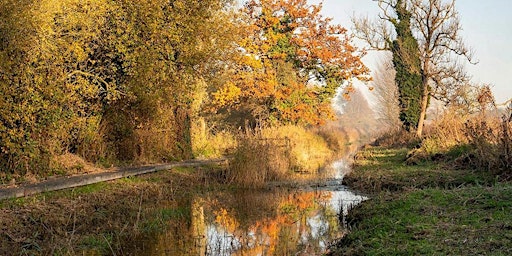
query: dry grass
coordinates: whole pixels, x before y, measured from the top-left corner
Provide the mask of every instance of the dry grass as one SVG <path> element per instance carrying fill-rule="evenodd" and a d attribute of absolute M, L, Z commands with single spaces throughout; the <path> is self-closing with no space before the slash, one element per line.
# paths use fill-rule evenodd
<path fill-rule="evenodd" d="M 208 132 L 196 131 L 193 130 L 192 137 L 192 145 L 195 158 L 216 158 L 224 156 L 227 153 L 235 148 L 237 144 L 236 136 L 232 133 L 227 131 L 219 131 L 215 132 L 211 131 Z"/>
<path fill-rule="evenodd" d="M 512 107 L 500 116 L 495 114 L 478 113 L 471 115 L 461 116 L 455 111 L 448 111 L 442 116 L 431 124 L 426 130 L 426 136 L 422 140 L 418 147 L 412 150 L 409 154 L 407 161 L 410 164 L 417 164 L 422 161 L 438 160 L 446 162 L 451 162 L 458 168 L 467 168 L 487 170 L 506 179 L 512 178 L 512 174 L 510 171 L 512 168 Z"/>
<path fill-rule="evenodd" d="M 54 157 L 53 161 L 57 166 L 56 168 L 62 170 L 63 174 L 68 175 L 101 172 L 106 170 L 99 168 L 88 162 L 79 156 L 70 153 L 66 153 L 59 156 Z"/>
<path fill-rule="evenodd" d="M 420 141 L 413 132 L 409 132 L 400 127 L 395 129 L 387 130 L 378 135 L 377 138 L 373 143 L 374 146 L 378 146 L 392 148 L 399 148 L 406 147 L 410 148 L 416 146 Z"/>
<path fill-rule="evenodd" d="M 290 148 L 289 156 L 293 169 L 298 172 L 315 173 L 327 163 L 331 159 L 333 152 L 329 147 L 326 141 L 312 130 L 308 130 L 302 127 L 296 126 L 288 125 L 271 129 L 265 129 L 261 132 L 264 138 L 275 140 L 289 140 L 289 150 Z"/>
<path fill-rule="evenodd" d="M 346 153 L 347 146 L 348 146 L 358 139 L 352 135 L 345 129 L 332 125 L 328 125 L 315 128 L 313 131 L 317 134 L 322 137 L 327 144 L 328 148 L 340 155 Z"/>
<path fill-rule="evenodd" d="M 265 138 L 261 135 L 246 135 L 239 137 L 239 144 L 232 156 L 226 175 L 228 181 L 247 187 L 257 187 L 261 186 L 267 181 L 283 178 L 290 169 L 291 163 L 289 157 L 289 145 L 287 140 L 269 139 Z"/>
<path fill-rule="evenodd" d="M 314 132 L 297 126 L 284 126 L 276 128 L 264 129 L 254 134 L 245 134 L 238 137 L 238 145 L 233 154 L 233 158 L 230 163 L 230 167 L 226 174 L 227 180 L 244 186 L 254 187 L 263 185 L 267 181 L 279 180 L 288 178 L 294 173 L 315 173 L 324 166 L 332 158 L 334 151 L 329 148 L 327 142 L 320 136 Z"/>
<path fill-rule="evenodd" d="M 162 208 L 180 210 L 178 206 L 183 204 L 182 200 L 199 186 L 206 186 L 199 182 L 203 177 L 174 170 L 169 172 L 162 172 L 129 179 L 123 179 L 111 182 L 101 183 L 65 191 L 42 194 L 38 196 L 4 201 L 0 205 L 0 255 L 95 255 L 118 254 L 127 245 L 126 241 L 136 241 L 138 237 L 159 228 L 158 225 L 165 225 L 165 228 L 171 228 L 181 222 L 187 224 L 187 220 L 165 221 L 161 215 Z M 209 184 L 215 183 L 210 180 Z"/>
<path fill-rule="evenodd" d="M 465 131 L 471 151 L 462 159 L 471 166 L 478 168 L 482 168 L 492 172 L 497 175 L 501 175 L 506 179 L 512 179 L 512 108 L 500 118 L 478 118 L 474 120 L 469 120 L 466 124 Z"/>

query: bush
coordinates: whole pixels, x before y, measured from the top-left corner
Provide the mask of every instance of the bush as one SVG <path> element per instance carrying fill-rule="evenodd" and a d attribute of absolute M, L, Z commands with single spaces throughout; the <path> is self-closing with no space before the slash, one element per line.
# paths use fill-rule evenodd
<path fill-rule="evenodd" d="M 508 179 L 512 178 L 512 174 L 510 171 L 512 168 L 512 109 L 510 106 L 500 118 L 498 114 L 487 114 L 483 112 L 473 115 L 459 116 L 456 111 L 448 111 L 439 119 L 433 122 L 426 130 L 426 135 L 419 145 L 408 154 L 407 164 L 415 164 L 420 161 L 431 160 L 453 161 L 457 168 L 463 168 L 482 169 L 493 172 L 496 175 L 501 175 L 504 179 Z"/>
<path fill-rule="evenodd" d="M 480 118 L 468 121 L 465 128 L 465 132 L 469 142 L 468 143 L 471 148 L 471 153 L 464 158 L 471 167 L 479 168 L 483 168 L 493 172 L 497 175 L 502 175 L 507 179 L 512 178 L 512 109 L 503 115 L 501 119 L 497 118 Z"/>

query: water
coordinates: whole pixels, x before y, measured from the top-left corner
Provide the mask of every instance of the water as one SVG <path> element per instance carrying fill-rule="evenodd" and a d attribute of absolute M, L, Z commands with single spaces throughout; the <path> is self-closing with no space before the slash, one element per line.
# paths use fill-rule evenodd
<path fill-rule="evenodd" d="M 357 204 L 367 198 L 355 193 L 341 184 L 341 180 L 348 167 L 347 163 L 341 160 L 333 163 L 329 173 L 329 179 L 312 183 L 290 186 L 283 184 L 260 190 L 227 191 L 219 191 L 193 197 L 190 201 L 190 212 L 186 222 L 181 225 L 174 223 L 169 223 L 170 229 L 138 242 L 134 254 L 148 255 L 319 255 L 327 251 L 331 243 L 340 238 L 347 232 L 343 222 L 343 217 L 353 205 Z"/>

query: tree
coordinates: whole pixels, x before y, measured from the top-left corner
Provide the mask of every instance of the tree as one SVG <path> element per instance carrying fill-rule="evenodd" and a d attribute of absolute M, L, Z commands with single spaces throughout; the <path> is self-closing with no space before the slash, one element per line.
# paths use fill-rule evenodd
<path fill-rule="evenodd" d="M 318 124 L 334 117 L 330 104 L 337 89 L 345 82 L 354 78 L 368 81 L 368 70 L 361 61 L 356 48 L 351 45 L 351 38 L 343 27 L 331 24 L 331 20 L 320 15 L 321 5 L 308 5 L 306 0 L 251 0 L 246 3 L 242 11 L 245 15 L 246 33 L 244 37 L 239 43 L 240 55 L 235 68 L 230 71 L 231 80 L 213 94 L 214 102 L 220 111 L 231 111 L 232 115 L 242 117 L 239 123 L 252 126 L 288 123 L 301 124 Z"/>
<path fill-rule="evenodd" d="M 198 96 L 210 86 L 215 87 L 216 80 L 233 46 L 228 29 L 232 26 L 225 7 L 229 5 L 228 0 L 187 1 L 183 0 L 126 1 L 94 0 L 8 0 L 0 2 L 0 167 L 10 172 L 51 169 L 51 157 L 68 151 L 92 161 L 101 159 L 122 160 L 158 161 L 191 157 L 190 124 L 194 111 L 198 111 Z"/>
<path fill-rule="evenodd" d="M 385 59 L 381 60 L 378 65 L 372 76 L 373 78 L 372 84 L 375 89 L 375 94 L 377 105 L 377 117 L 379 121 L 387 127 L 392 128 L 399 128 L 401 122 L 399 118 L 400 113 L 399 100 L 399 94 L 397 84 L 395 80 L 396 71 L 394 69 L 391 56 L 386 56 Z"/>
<path fill-rule="evenodd" d="M 417 129 L 420 118 L 422 97 L 421 92 L 422 72 L 420 60 L 418 42 L 413 36 L 411 29 L 411 14 L 407 9 L 406 3 L 402 0 L 397 0 L 396 5 L 393 7 L 396 12 L 396 19 L 389 20 L 395 28 L 396 34 L 396 38 L 391 45 L 391 51 L 393 54 L 393 62 L 396 73 L 395 80 L 398 87 L 400 110 L 400 119 L 408 131 L 412 129 Z"/>
<path fill-rule="evenodd" d="M 402 5 L 411 16 L 410 30 L 419 44 L 419 54 L 421 62 L 421 105 L 416 134 L 421 138 L 429 101 L 431 97 L 441 100 L 448 101 L 457 88 L 467 82 L 468 78 L 458 59 L 464 58 L 472 64 L 472 53 L 465 45 L 460 35 L 461 27 L 458 13 L 455 8 L 455 1 L 431 0 L 374 0 L 378 3 L 381 10 L 380 21 L 372 23 L 366 18 L 355 20 L 358 36 L 368 42 L 373 49 L 388 50 L 392 49 L 390 43 L 393 38 L 397 38 L 398 34 L 392 34 L 389 25 L 396 26 L 393 22 L 403 14 Z"/>
<path fill-rule="evenodd" d="M 375 112 L 373 111 L 364 95 L 361 91 L 361 89 L 355 89 L 351 94 L 349 99 L 343 104 L 343 109 L 342 113 L 339 118 L 340 123 L 341 123 L 344 129 L 356 129 L 359 133 L 360 139 L 367 138 L 374 134 L 374 132 L 380 127 L 377 125 Z"/>

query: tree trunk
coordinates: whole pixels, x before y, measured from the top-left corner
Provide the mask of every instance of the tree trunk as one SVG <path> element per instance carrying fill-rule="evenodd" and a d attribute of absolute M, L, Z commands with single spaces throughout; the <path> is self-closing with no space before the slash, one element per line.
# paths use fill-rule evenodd
<path fill-rule="evenodd" d="M 418 123 L 416 134 L 418 138 L 421 138 L 422 136 L 424 124 L 425 122 L 428 105 L 430 93 L 429 91 L 428 80 L 426 77 L 423 77 L 422 86 L 421 107 L 421 109 L 419 118 Z"/>

